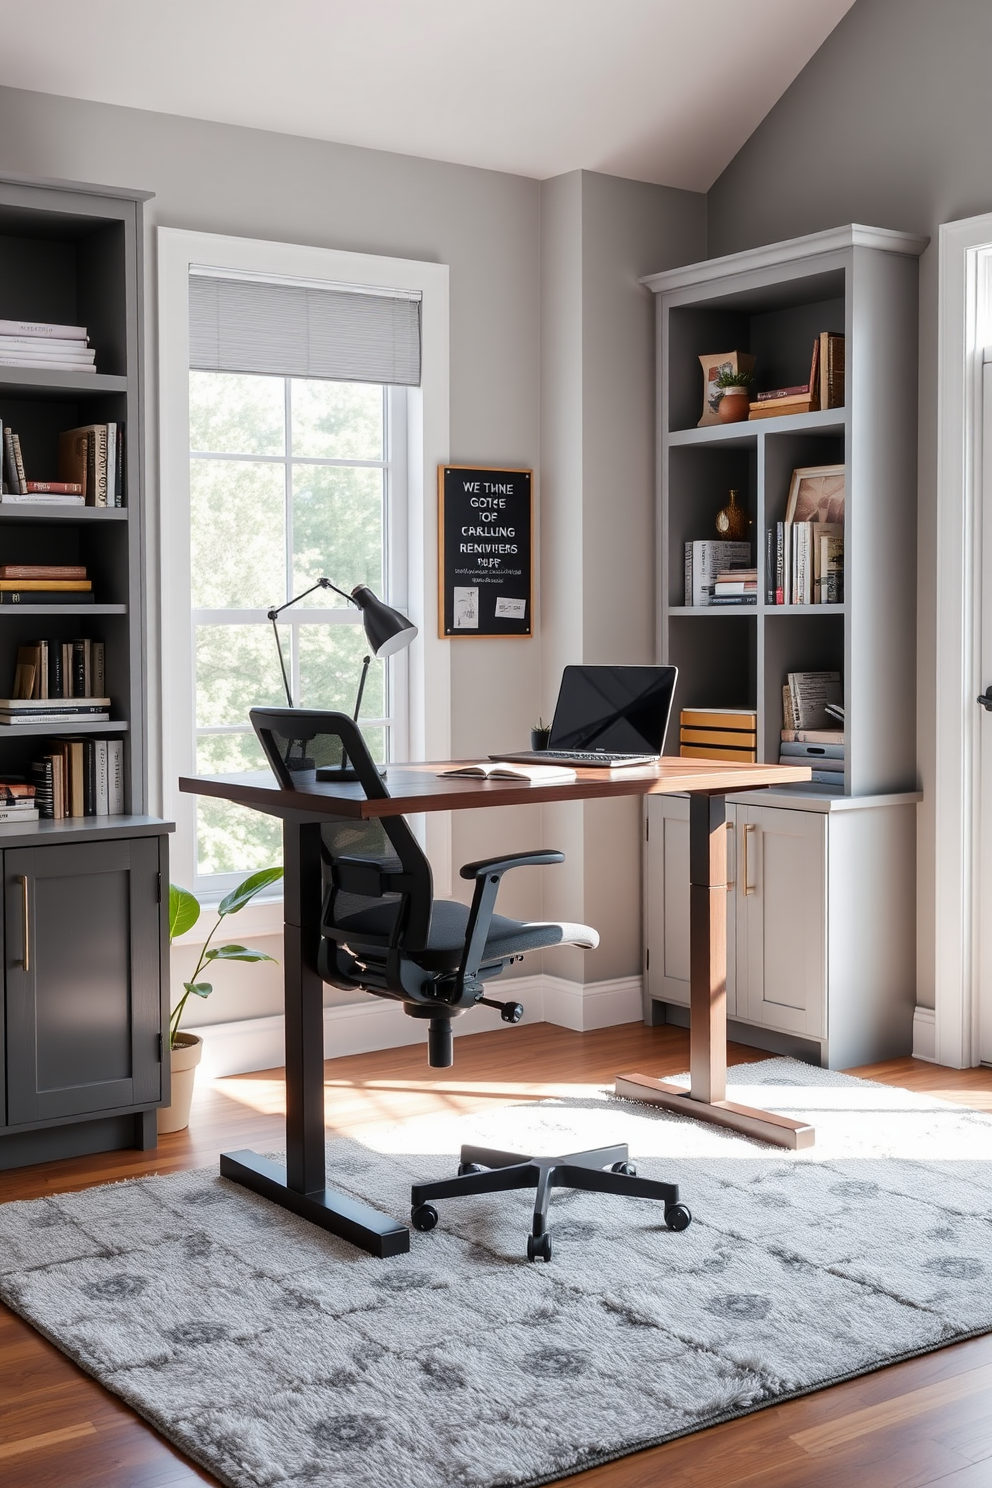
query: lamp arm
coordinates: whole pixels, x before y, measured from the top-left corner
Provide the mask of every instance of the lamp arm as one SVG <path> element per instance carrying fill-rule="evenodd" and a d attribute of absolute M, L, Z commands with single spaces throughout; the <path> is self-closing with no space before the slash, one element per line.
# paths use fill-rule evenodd
<path fill-rule="evenodd" d="M 280 612 L 296 604 L 318 589 L 330 589 L 343 597 L 350 602 L 354 602 L 351 596 L 332 583 L 328 578 L 321 576 L 314 585 L 278 607 L 272 607 L 267 612 L 267 618 L 272 625 L 287 703 L 290 708 L 294 707 L 287 671 L 276 622 Z M 358 700 L 360 706 L 364 681 L 363 677 Z"/>
<path fill-rule="evenodd" d="M 363 666 L 358 689 L 353 717 L 353 721 L 357 723 L 362 701 L 367 677 L 371 662 L 371 655 L 366 655 L 363 660 Z"/>

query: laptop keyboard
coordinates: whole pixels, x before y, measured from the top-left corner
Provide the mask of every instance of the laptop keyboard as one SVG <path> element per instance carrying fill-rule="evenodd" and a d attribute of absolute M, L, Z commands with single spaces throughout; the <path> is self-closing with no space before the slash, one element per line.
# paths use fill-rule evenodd
<path fill-rule="evenodd" d="M 608 764 L 612 763 L 633 764 L 645 764 L 654 763 L 657 757 L 652 755 L 622 754 L 611 754 L 603 751 L 553 750 L 540 751 L 541 758 L 551 760 L 564 760 L 575 763 Z"/>

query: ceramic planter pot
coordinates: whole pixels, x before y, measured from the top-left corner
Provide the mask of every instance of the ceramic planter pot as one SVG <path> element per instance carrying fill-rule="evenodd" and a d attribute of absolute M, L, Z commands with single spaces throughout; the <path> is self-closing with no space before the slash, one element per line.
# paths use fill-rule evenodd
<path fill-rule="evenodd" d="M 187 1129 L 189 1122 L 196 1068 L 202 1058 L 203 1042 L 201 1038 L 190 1033 L 179 1032 L 177 1036 L 176 1045 L 171 1051 L 171 1078 L 172 1100 L 170 1106 L 159 1109 L 157 1113 L 157 1128 L 159 1135 Z"/>
<path fill-rule="evenodd" d="M 719 404 L 718 412 L 720 421 L 726 423 L 747 420 L 749 415 L 750 403 L 748 387 L 730 387 L 725 390 Z"/>

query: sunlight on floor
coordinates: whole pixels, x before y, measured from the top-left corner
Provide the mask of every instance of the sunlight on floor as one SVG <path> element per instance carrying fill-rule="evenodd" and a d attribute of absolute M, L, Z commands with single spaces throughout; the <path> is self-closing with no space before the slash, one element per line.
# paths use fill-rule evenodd
<path fill-rule="evenodd" d="M 476 1108 L 480 1103 L 506 1104 L 531 1099 L 571 1098 L 596 1092 L 603 1087 L 585 1083 L 559 1084 L 527 1082 L 444 1080 L 404 1080 L 394 1079 L 354 1081 L 324 1079 L 325 1100 L 338 1117 L 361 1108 L 372 1119 L 398 1119 L 419 1103 L 416 1096 L 422 1096 L 432 1107 L 457 1111 Z M 239 1075 L 214 1079 L 208 1084 L 211 1090 L 265 1115 L 283 1114 L 285 1110 L 285 1086 L 281 1079 Z"/>

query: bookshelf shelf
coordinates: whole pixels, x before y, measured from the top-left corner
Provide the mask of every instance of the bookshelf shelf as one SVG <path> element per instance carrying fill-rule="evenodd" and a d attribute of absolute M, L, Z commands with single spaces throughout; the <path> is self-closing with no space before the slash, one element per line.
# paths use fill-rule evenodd
<path fill-rule="evenodd" d="M 123 376 L 97 373 L 52 372 L 45 369 L 9 367 L 0 367 L 0 395 L 30 396 L 39 400 L 50 398 L 56 399 L 104 396 L 108 394 L 125 394 L 128 390 L 128 379 Z"/>
<path fill-rule="evenodd" d="M 918 258 L 927 241 L 876 229 L 849 227 L 655 275 L 643 281 L 655 293 L 659 352 L 657 657 L 680 668 L 672 729 L 682 708 L 747 710 L 754 713 L 756 759 L 777 763 L 783 742 L 783 687 L 791 671 L 837 671 L 843 680 L 845 768 L 835 781 L 743 796 L 728 802 L 730 876 L 736 883 L 728 902 L 728 1007 L 741 1040 L 820 1060 L 836 1068 L 910 1052 L 916 965 L 904 919 L 915 894 L 916 393 Z M 845 465 L 843 604 L 767 604 L 766 535 L 784 521 L 792 472 L 801 466 Z M 688 823 L 687 802 L 649 801 L 645 853 L 645 1018 L 652 1022 L 688 1002 Z M 703 392 L 700 357 L 733 350 L 754 356 L 757 389 L 787 388 L 808 381 L 813 343 L 824 331 L 845 336 L 846 406 L 699 429 Z M 714 521 L 731 488 L 750 521 L 751 563 L 759 571 L 756 607 L 685 606 L 685 543 L 719 538 Z"/>
<path fill-rule="evenodd" d="M 777 434 L 842 435 L 845 427 L 844 408 L 820 411 L 730 424 L 674 429 L 666 434 L 667 443 L 673 446 L 756 446 L 759 434 Z"/>
<path fill-rule="evenodd" d="M 52 724 L 22 724 L 2 725 L 0 740 L 9 738 L 30 737 L 62 736 L 70 734 L 91 733 L 98 735 L 110 734 L 119 735 L 127 732 L 128 724 L 123 721 L 99 721 L 67 719 L 64 723 Z"/>
<path fill-rule="evenodd" d="M 126 522 L 129 516 L 128 508 L 100 508 L 81 506 L 45 507 L 39 504 L 6 504 L 0 503 L 0 523 L 36 524 L 40 522 L 49 523 L 87 523 Z"/>
<path fill-rule="evenodd" d="M 127 615 L 128 607 L 123 604 L 103 604 L 95 603 L 86 605 L 57 604 L 53 605 L 35 605 L 21 604 L 14 606 L 0 606 L 0 624 L 8 617 L 13 620 L 20 616 L 44 616 L 55 617 L 62 616 L 79 618 L 118 615 Z"/>

